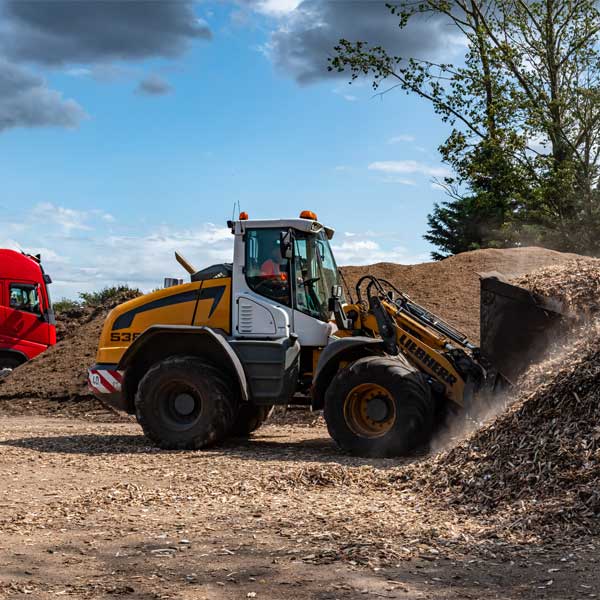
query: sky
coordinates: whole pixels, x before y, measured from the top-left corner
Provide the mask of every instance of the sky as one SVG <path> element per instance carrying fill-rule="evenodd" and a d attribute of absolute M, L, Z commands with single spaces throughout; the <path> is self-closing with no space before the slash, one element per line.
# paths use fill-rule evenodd
<path fill-rule="evenodd" d="M 403 31 L 380 0 L 33 0 L 0 0 L 0 246 L 41 253 L 44 265 L 53 278 L 52 296 L 76 298 L 80 292 L 126 283 L 146 291 L 161 286 L 164 277 L 186 277 L 172 255 L 178 249 L 198 268 L 231 259 L 232 237 L 225 224 L 240 207 L 254 218 L 288 218 L 310 209 L 337 232 L 332 243 L 339 264 L 367 264 L 384 261 L 412 263 L 428 260 L 432 247 L 422 238 L 433 203 L 445 200 L 434 180 L 449 173 L 435 150 L 449 132 L 426 102 L 395 89 L 379 98 L 365 79 L 348 86 L 348 75 L 328 74 L 327 61 L 339 37 L 381 44 L 395 54 L 451 61 L 465 53 L 462 42 L 445 23 L 430 19 L 415 22 Z"/>

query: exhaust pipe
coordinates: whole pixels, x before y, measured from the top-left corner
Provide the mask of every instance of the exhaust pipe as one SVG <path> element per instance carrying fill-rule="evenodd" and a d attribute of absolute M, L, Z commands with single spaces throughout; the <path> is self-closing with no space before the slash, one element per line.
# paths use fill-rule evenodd
<path fill-rule="evenodd" d="M 197 271 L 194 266 L 190 263 L 181 255 L 177 252 L 175 252 L 175 257 L 177 261 L 190 275 L 194 275 Z"/>

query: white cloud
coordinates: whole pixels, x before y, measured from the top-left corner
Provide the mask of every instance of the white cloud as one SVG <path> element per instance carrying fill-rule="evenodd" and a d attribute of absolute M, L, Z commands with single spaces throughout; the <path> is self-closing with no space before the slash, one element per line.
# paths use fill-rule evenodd
<path fill-rule="evenodd" d="M 114 216 L 108 213 L 100 213 L 100 218 L 105 221 L 111 223 L 116 221 L 114 220 L 116 220 Z"/>
<path fill-rule="evenodd" d="M 123 227 L 113 215 L 99 209 L 80 211 L 49 203 L 41 203 L 26 212 L 2 218 L 0 213 L 0 246 L 41 254 L 44 266 L 53 279 L 51 293 L 54 298 L 68 297 L 76 298 L 80 292 L 96 290 L 106 286 L 126 283 L 146 291 L 162 286 L 163 277 L 170 276 L 186 278 L 186 274 L 174 259 L 174 251 L 180 251 L 199 269 L 218 262 L 231 262 L 233 238 L 228 228 L 202 222 L 195 228 L 177 228 L 164 225 L 133 233 Z M 44 247 L 38 245 L 43 236 Z M 12 227 L 19 222 L 20 227 Z"/>
<path fill-rule="evenodd" d="M 11 230 L 22 232 L 35 225 L 44 224 L 55 226 L 65 234 L 70 234 L 74 232 L 85 232 L 93 230 L 101 222 L 104 224 L 111 224 L 116 222 L 115 216 L 101 209 L 77 210 L 57 205 L 51 202 L 42 202 L 37 204 L 18 222 L 10 222 L 3 225 Z"/>
<path fill-rule="evenodd" d="M 233 254 L 233 237 L 227 227 L 210 223 L 199 223 L 195 226 L 178 227 L 158 225 L 145 228 L 140 223 L 132 231 L 119 218 L 98 209 L 82 211 L 47 203 L 8 218 L 0 213 L 0 247 L 9 247 L 34 253 L 41 253 L 44 266 L 53 279 L 51 294 L 56 300 L 64 297 L 77 298 L 79 293 L 97 290 L 110 285 L 127 284 L 148 291 L 162 286 L 164 277 L 177 277 L 187 280 L 188 276 L 174 258 L 174 251 L 180 251 L 198 270 L 219 262 L 231 262 Z M 346 231 L 334 238 L 332 245 L 338 262 L 343 265 L 362 265 L 380 262 L 392 262 L 409 264 L 428 260 L 425 254 L 411 254 L 399 244 L 395 233 L 371 231 L 354 232 Z M 17 221 L 25 225 L 17 233 L 9 226 Z M 40 220 L 42 214 L 59 215 L 59 218 Z"/>
<path fill-rule="evenodd" d="M 108 277 L 112 271 L 122 280 L 135 283 L 141 287 L 157 287 L 165 276 L 186 276 L 173 258 L 175 250 L 181 252 L 198 269 L 217 262 L 232 261 L 233 237 L 229 229 L 205 222 L 196 229 L 185 230 L 164 226 L 143 236 L 131 235 L 114 235 L 107 238 L 105 243 L 109 256 L 114 256 L 114 268 L 102 273 Z"/>
<path fill-rule="evenodd" d="M 303 0 L 260 0 L 256 5 L 256 10 L 265 14 L 273 16 L 281 16 L 291 12 L 296 9 Z"/>
<path fill-rule="evenodd" d="M 63 264 L 69 262 L 69 258 L 61 255 L 53 249 L 48 247 L 26 244 L 24 245 L 22 242 L 15 239 L 0 237 L 0 248 L 15 250 L 20 252 L 23 251 L 33 255 L 41 254 L 44 261 L 51 261 L 54 263 L 61 263 Z M 4 226 L 5 223 L 0 221 L 0 225 Z"/>
<path fill-rule="evenodd" d="M 433 166 L 413 160 L 401 160 L 399 161 L 377 161 L 369 164 L 368 169 L 374 171 L 382 172 L 388 174 L 408 174 L 417 173 L 428 176 L 437 177 L 444 177 L 451 176 L 451 172 L 446 166 Z"/>
<path fill-rule="evenodd" d="M 34 219 L 43 221 L 49 223 L 53 223 L 61 227 L 67 233 L 76 230 L 89 230 L 92 228 L 84 222 L 89 218 L 89 213 L 84 212 L 62 207 L 49 202 L 44 202 L 36 205 L 31 213 Z"/>
<path fill-rule="evenodd" d="M 345 88 L 337 87 L 335 88 L 331 91 L 335 94 L 340 96 L 347 101 L 352 102 L 358 101 L 358 97 L 356 95 L 350 94 L 346 91 L 348 87 L 348 86 L 343 87 Z"/>
<path fill-rule="evenodd" d="M 88 68 L 78 67 L 74 67 L 66 70 L 65 73 L 72 77 L 86 77 L 92 75 L 92 70 Z"/>
<path fill-rule="evenodd" d="M 542 135 L 538 135 L 527 140 L 527 144 L 531 152 L 543 155 L 546 155 L 550 153 L 550 142 L 548 138 Z"/>
<path fill-rule="evenodd" d="M 385 183 L 398 184 L 410 186 L 416 186 L 417 184 L 415 180 L 399 177 L 393 176 L 389 176 L 381 179 L 382 182 Z"/>
<path fill-rule="evenodd" d="M 388 144 L 395 144 L 405 142 L 414 142 L 416 138 L 412 135 L 406 134 L 400 134 L 402 135 L 395 136 L 391 138 L 388 140 Z"/>
<path fill-rule="evenodd" d="M 332 242 L 332 247 L 338 264 L 343 265 L 366 265 L 381 262 L 391 262 L 403 264 L 412 264 L 422 262 L 427 259 L 427 254 L 422 254 L 412 255 L 402 246 L 392 246 L 388 248 L 382 247 L 379 242 L 369 239 L 356 239 L 354 234 L 345 233 L 346 238 L 340 243 Z"/>

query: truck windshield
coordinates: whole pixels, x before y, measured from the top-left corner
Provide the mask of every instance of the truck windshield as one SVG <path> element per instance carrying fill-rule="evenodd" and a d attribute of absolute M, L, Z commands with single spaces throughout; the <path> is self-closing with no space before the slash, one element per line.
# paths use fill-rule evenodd
<path fill-rule="evenodd" d="M 307 234 L 295 231 L 294 274 L 295 309 L 327 322 L 330 318 L 329 301 L 332 291 L 332 287 L 340 284 L 340 278 L 335 260 L 325 233 L 321 232 L 314 234 Z"/>

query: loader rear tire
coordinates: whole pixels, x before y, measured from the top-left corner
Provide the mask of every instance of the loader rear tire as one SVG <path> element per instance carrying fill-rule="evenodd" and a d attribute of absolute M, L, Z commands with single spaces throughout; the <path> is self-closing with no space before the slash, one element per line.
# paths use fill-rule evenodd
<path fill-rule="evenodd" d="M 140 382 L 135 400 L 136 416 L 146 436 L 163 449 L 199 449 L 211 446 L 225 439 L 232 429 L 237 411 L 237 402 L 235 394 L 227 382 L 226 375 L 213 366 L 196 357 L 180 356 L 166 359 L 152 366 Z"/>
<path fill-rule="evenodd" d="M 324 416 L 330 435 L 341 448 L 355 455 L 369 457 L 390 457 L 407 455 L 426 444 L 432 435 L 435 413 L 435 406 L 429 385 L 425 376 L 413 367 L 402 357 L 376 357 L 361 358 L 338 372 L 328 387 L 325 398 Z"/>
<path fill-rule="evenodd" d="M 246 437 L 261 427 L 268 417 L 273 407 L 271 405 L 259 406 L 245 402 L 241 404 L 232 430 L 232 435 L 238 437 Z"/>

